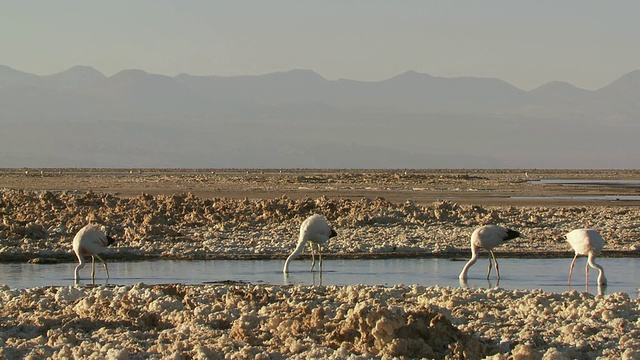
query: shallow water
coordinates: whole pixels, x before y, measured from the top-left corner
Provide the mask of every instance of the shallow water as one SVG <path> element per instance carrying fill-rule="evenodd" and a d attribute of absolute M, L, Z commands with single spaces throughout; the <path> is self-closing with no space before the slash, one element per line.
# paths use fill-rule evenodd
<path fill-rule="evenodd" d="M 530 183 L 535 184 L 542 184 L 540 185 L 549 184 L 564 185 L 597 186 L 601 186 L 605 185 L 610 186 L 640 186 L 640 180 L 616 180 L 594 179 L 542 179 L 538 180 L 531 180 Z"/>
<path fill-rule="evenodd" d="M 623 187 L 640 187 L 640 180 L 611 180 L 589 179 L 541 179 L 528 181 L 532 184 L 543 185 L 547 185 L 551 184 L 555 185 L 578 186 L 600 186 Z M 636 195 L 625 195 L 609 194 L 607 195 L 599 195 L 577 196 L 571 195 L 549 196 L 517 196 L 511 197 L 511 199 L 522 200 L 570 200 L 593 201 L 640 201 L 640 196 Z"/>
<path fill-rule="evenodd" d="M 596 260 L 604 267 L 609 283 L 604 289 L 596 286 L 597 270 L 590 270 L 589 287 L 585 286 L 585 269 L 586 259 L 581 257 L 576 262 L 571 289 L 566 285 L 571 258 L 555 259 L 528 259 L 498 258 L 501 271 L 501 279 L 498 283 L 493 268 L 490 281 L 486 280 L 488 258 L 482 258 L 469 270 L 467 284 L 461 284 L 457 277 L 466 261 L 427 258 L 421 259 L 339 260 L 324 260 L 323 273 L 309 271 L 311 261 L 307 259 L 296 260 L 290 266 L 290 273 L 286 276 L 282 275 L 283 260 L 228 260 L 182 261 L 165 260 L 132 262 L 109 262 L 110 276 L 108 285 L 127 285 L 142 282 L 149 284 L 176 283 L 193 284 L 236 282 L 282 285 L 294 284 L 307 285 L 346 285 L 355 284 L 392 286 L 398 284 L 432 286 L 436 285 L 456 287 L 486 288 L 498 286 L 505 289 L 541 289 L 545 291 L 558 293 L 573 289 L 597 294 L 599 289 L 602 293 L 626 292 L 633 298 L 638 297 L 639 280 L 636 276 L 640 271 L 640 258 L 600 258 Z M 44 286 L 68 286 L 74 284 L 73 273 L 76 263 L 51 264 L 1 263 L 0 268 L 0 284 L 6 284 L 12 288 L 24 288 Z M 96 284 L 104 285 L 106 281 L 103 265 L 96 263 Z M 90 264 L 80 271 L 82 279 L 79 284 L 90 284 Z"/>
<path fill-rule="evenodd" d="M 636 195 L 605 195 L 583 196 L 570 196 L 512 196 L 511 199 L 518 200 L 578 200 L 587 201 L 596 200 L 605 201 L 640 201 L 640 196 Z"/>

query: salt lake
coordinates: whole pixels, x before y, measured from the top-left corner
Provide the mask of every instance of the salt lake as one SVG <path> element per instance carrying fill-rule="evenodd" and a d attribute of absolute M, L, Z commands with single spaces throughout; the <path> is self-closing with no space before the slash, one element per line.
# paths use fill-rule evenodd
<path fill-rule="evenodd" d="M 486 277 L 488 258 L 482 258 L 469 270 L 469 279 L 464 283 L 459 282 L 458 275 L 467 259 L 457 260 L 438 258 L 344 260 L 329 259 L 324 261 L 322 273 L 309 271 L 311 263 L 309 259 L 296 260 L 291 264 L 289 275 L 282 274 L 283 260 L 213 260 L 191 261 L 164 260 L 125 262 L 109 262 L 110 279 L 106 280 L 102 263 L 96 263 L 96 285 L 129 285 L 138 283 L 155 284 L 179 283 L 196 285 L 207 284 L 244 283 L 282 285 L 351 285 L 355 284 L 393 286 L 398 284 L 411 285 L 486 288 L 498 287 L 509 290 L 522 289 L 541 289 L 547 292 L 560 293 L 569 290 L 587 291 L 594 294 L 603 293 L 626 292 L 633 298 L 638 297 L 640 282 L 640 258 L 597 258 L 597 262 L 603 266 L 609 283 L 606 287 L 597 287 L 596 282 L 598 271 L 591 268 L 588 287 L 585 283 L 585 270 L 586 258 L 581 257 L 576 263 L 571 286 L 566 285 L 571 258 L 544 258 L 540 259 L 498 258 L 502 278 L 497 282 L 494 268 L 489 281 Z M 76 263 L 42 264 L 16 263 L 1 263 L 0 268 L 0 284 L 5 284 L 12 288 L 25 288 L 47 286 L 74 286 L 73 273 Z M 80 271 L 81 279 L 78 285 L 91 285 L 90 264 Z"/>

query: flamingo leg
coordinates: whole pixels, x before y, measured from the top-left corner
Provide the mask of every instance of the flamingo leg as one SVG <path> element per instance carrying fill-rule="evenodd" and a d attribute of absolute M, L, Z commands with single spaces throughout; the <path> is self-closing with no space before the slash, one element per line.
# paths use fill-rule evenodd
<path fill-rule="evenodd" d="M 589 263 L 587 262 L 585 266 L 586 282 L 586 284 L 588 284 L 589 272 Z"/>
<path fill-rule="evenodd" d="M 104 266 L 106 274 L 106 278 L 109 279 L 110 276 L 109 275 L 108 267 L 106 261 L 102 259 L 102 258 L 97 255 L 94 256 L 96 257 L 101 261 Z"/>
<path fill-rule="evenodd" d="M 311 251 L 312 259 L 312 265 L 310 271 L 313 271 L 316 262 L 315 257 L 315 252 L 314 243 L 310 242 Z"/>
<path fill-rule="evenodd" d="M 95 259 L 94 255 L 91 255 L 92 261 L 92 266 L 91 277 L 92 281 L 94 280 L 95 276 Z"/>
<path fill-rule="evenodd" d="M 318 245 L 319 261 L 319 269 L 321 274 L 322 272 L 322 264 L 323 266 L 322 257 L 322 251 L 320 245 Z"/>
<path fill-rule="evenodd" d="M 492 252 L 490 251 L 489 261 L 487 275 L 487 279 L 491 278 L 490 277 L 490 273 L 492 268 L 492 262 L 491 255 L 492 257 Z"/>
<path fill-rule="evenodd" d="M 500 279 L 500 275 L 499 266 L 497 260 L 493 251 L 490 251 L 490 254 L 493 259 L 495 266 L 495 268 L 497 273 L 497 277 L 498 281 Z M 491 259 L 490 260 L 491 262 Z"/>
<path fill-rule="evenodd" d="M 575 262 L 578 256 L 578 254 L 576 253 L 571 263 L 570 268 L 568 280 L 568 284 L 569 286 L 571 282 L 572 272 L 574 268 Z"/>

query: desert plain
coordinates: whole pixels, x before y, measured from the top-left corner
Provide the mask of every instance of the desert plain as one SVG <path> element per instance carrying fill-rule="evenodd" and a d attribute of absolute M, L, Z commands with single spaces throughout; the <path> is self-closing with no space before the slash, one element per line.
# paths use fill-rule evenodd
<path fill-rule="evenodd" d="M 602 256 L 639 256 L 640 201 L 631 200 L 640 193 L 640 186 L 631 182 L 593 182 L 597 180 L 640 180 L 640 172 L 633 170 L 478 170 L 148 169 L 1 169 L 0 174 L 0 261 L 28 261 L 39 267 L 55 261 L 75 261 L 70 241 L 80 228 L 90 222 L 99 224 L 118 241 L 104 256 L 109 261 L 133 261 L 143 259 L 210 259 L 285 258 L 294 247 L 301 221 L 313 213 L 323 214 L 339 234 L 322 250 L 326 257 L 354 258 L 381 257 L 468 257 L 469 235 L 478 226 L 490 223 L 515 228 L 528 238 L 497 248 L 496 255 L 522 257 L 574 256 L 563 235 L 574 228 L 596 228 L 607 241 Z M 307 358 L 366 359 L 370 358 L 541 359 L 640 358 L 640 305 L 626 293 L 598 295 L 572 290 L 560 294 L 535 291 L 408 286 L 280 286 L 265 284 L 187 285 L 180 284 L 148 285 L 141 283 L 131 286 L 82 286 L 14 289 L 0 283 L 0 358 L 239 358 L 256 359 Z M 543 184 L 537 181 L 552 179 L 583 180 L 581 185 Z M 593 200 L 603 195 L 615 196 L 612 200 Z"/>

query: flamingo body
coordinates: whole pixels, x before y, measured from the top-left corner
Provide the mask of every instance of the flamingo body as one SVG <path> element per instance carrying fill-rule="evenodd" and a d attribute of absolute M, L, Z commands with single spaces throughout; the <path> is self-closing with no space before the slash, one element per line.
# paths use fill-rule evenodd
<path fill-rule="evenodd" d="M 301 224 L 299 237 L 297 245 L 294 251 L 290 255 L 285 262 L 283 273 L 288 273 L 290 260 L 291 261 L 296 258 L 303 250 L 307 242 L 311 243 L 312 263 L 311 272 L 315 265 L 314 251 L 316 246 L 319 253 L 320 270 L 322 270 L 322 256 L 320 248 L 323 245 L 331 238 L 337 236 L 337 234 L 327 222 L 325 218 L 320 215 L 314 214 L 308 218 Z"/>
<path fill-rule="evenodd" d="M 89 224 L 80 229 L 73 239 L 73 249 L 78 259 L 79 263 L 76 267 L 74 273 L 74 279 L 79 281 L 79 270 L 85 266 L 85 256 L 90 255 L 92 258 L 92 274 L 91 272 L 92 281 L 95 277 L 95 258 L 97 258 L 103 263 L 108 280 L 109 274 L 107 264 L 98 254 L 105 250 L 106 247 L 114 243 L 115 240 L 103 233 L 97 225 Z"/>
<path fill-rule="evenodd" d="M 495 264 L 497 275 L 497 279 L 500 279 L 500 275 L 498 263 L 492 250 L 497 246 L 498 246 L 509 240 L 524 236 L 517 231 L 499 226 L 495 225 L 486 225 L 478 228 L 472 233 L 470 241 L 472 257 L 465 265 L 459 276 L 459 280 L 466 280 L 468 270 L 477 260 L 479 247 L 489 251 L 490 253 L 489 265 L 487 275 L 487 279 L 489 279 L 492 266 L 491 258 Z"/>
<path fill-rule="evenodd" d="M 599 255 L 604 245 L 604 241 L 600 234 L 596 231 L 591 229 L 576 229 L 565 235 L 567 240 L 575 252 L 575 255 L 571 263 L 569 273 L 568 284 L 570 285 L 573 270 L 577 256 L 587 256 L 587 265 L 585 266 L 586 280 L 588 284 L 588 277 L 589 267 L 591 267 L 599 270 L 598 283 L 600 285 L 607 285 L 607 280 L 605 276 L 603 267 L 595 262 L 595 258 Z"/>

